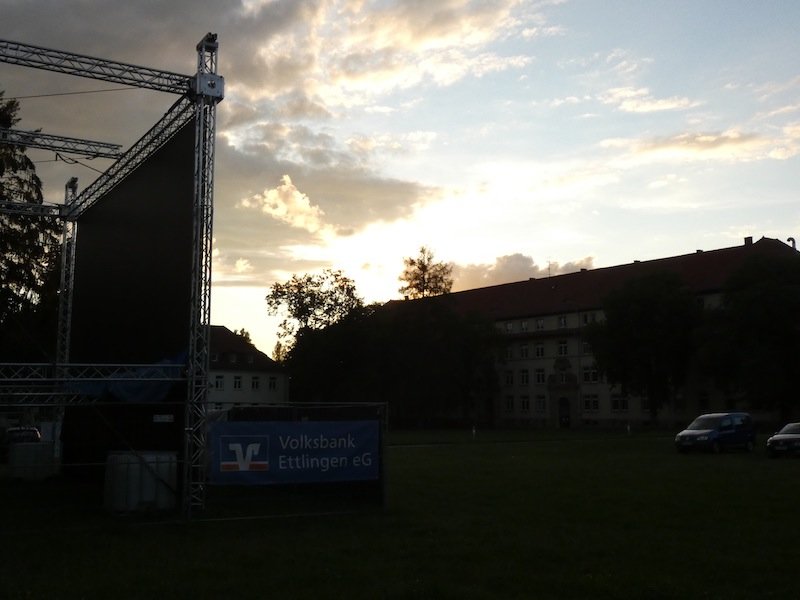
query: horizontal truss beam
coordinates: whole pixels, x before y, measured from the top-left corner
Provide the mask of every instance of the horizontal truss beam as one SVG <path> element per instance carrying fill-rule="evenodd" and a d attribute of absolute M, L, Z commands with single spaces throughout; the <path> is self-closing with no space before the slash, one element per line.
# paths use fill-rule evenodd
<path fill-rule="evenodd" d="M 62 217 L 64 214 L 64 205 L 26 203 L 22 202 L 4 201 L 0 201 L 0 214 L 11 214 L 30 215 L 42 217 Z"/>
<path fill-rule="evenodd" d="M 108 60 L 5 40 L 0 40 L 0 61 L 8 63 L 94 79 L 176 94 L 184 94 L 192 92 L 195 85 L 195 77 L 172 72 Z"/>
<path fill-rule="evenodd" d="M 32 148 L 36 148 L 84 156 L 91 158 L 104 158 L 117 159 L 122 155 L 121 145 L 42 133 L 37 132 L 14 130 L 0 128 L 0 143 L 12 144 Z"/>
<path fill-rule="evenodd" d="M 185 365 L 181 364 L 83 364 L 79 363 L 69 364 L 37 363 L 0 363 L 0 386 L 6 387 L 10 384 L 59 382 L 75 380 L 89 381 L 182 381 L 186 379 Z"/>

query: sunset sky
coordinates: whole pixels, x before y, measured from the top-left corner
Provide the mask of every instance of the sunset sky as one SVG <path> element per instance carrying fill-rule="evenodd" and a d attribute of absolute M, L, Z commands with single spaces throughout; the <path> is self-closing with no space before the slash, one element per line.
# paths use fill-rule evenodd
<path fill-rule="evenodd" d="M 403 259 L 426 244 L 440 260 L 454 263 L 455 290 L 544 276 L 584 267 L 600 267 L 738 245 L 747 237 L 800 238 L 800 3 L 789 0 L 575 0 L 243 1 L 175 0 L 159 2 L 0 0 L 0 38 L 189 74 L 195 72 L 196 44 L 208 30 L 219 34 L 219 73 L 225 77 L 226 98 L 218 107 L 212 319 L 215 324 L 248 329 L 262 351 L 273 351 L 276 319 L 267 317 L 264 298 L 271 283 L 328 267 L 345 271 L 367 302 L 398 298 Z M 0 89 L 23 104 L 18 128 L 122 144 L 126 149 L 165 113 L 174 96 L 0 63 Z M 102 158 L 70 165 L 43 151 L 31 151 L 51 202 L 63 202 L 65 180 L 76 175 L 84 188 L 110 163 Z"/>

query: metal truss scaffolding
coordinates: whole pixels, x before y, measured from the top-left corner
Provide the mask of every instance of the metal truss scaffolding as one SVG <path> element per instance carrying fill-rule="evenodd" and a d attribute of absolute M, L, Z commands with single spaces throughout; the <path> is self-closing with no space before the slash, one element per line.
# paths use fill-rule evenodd
<path fill-rule="evenodd" d="M 65 223 L 63 238 L 63 258 L 56 365 L 0 365 L 0 394 L 20 404 L 53 404 L 58 397 L 61 404 L 86 401 L 75 389 L 74 383 L 99 378 L 108 381 L 143 379 L 158 381 L 188 381 L 185 411 L 183 510 L 188 518 L 205 505 L 205 482 L 206 411 L 208 384 L 214 171 L 214 152 L 217 104 L 224 97 L 224 80 L 217 72 L 217 35 L 209 32 L 197 45 L 197 72 L 193 75 L 186 75 L 8 41 L 0 40 L 0 61 L 13 64 L 176 94 L 180 96 L 160 121 L 122 155 L 116 145 L 29 132 L 0 130 L 0 142 L 117 159 L 104 173 L 78 195 L 75 178 L 67 182 L 64 206 L 1 202 L 0 212 L 38 215 L 63 219 Z M 71 304 L 75 259 L 74 249 L 78 218 L 167 142 L 194 118 L 195 122 L 193 217 L 190 317 L 187 364 L 177 374 L 175 370 L 129 365 L 74 365 L 69 363 Z"/>

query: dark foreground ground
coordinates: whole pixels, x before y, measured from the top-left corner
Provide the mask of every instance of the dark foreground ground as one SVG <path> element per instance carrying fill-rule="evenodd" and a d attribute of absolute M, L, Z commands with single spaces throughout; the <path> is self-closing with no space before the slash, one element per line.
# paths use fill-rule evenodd
<path fill-rule="evenodd" d="M 230 491 L 210 490 L 208 510 L 190 523 L 175 515 L 114 516 L 102 510 L 102 491 L 97 485 L 56 479 L 32 483 L 0 477 L 0 598 L 588 598 L 798 598 L 797 575 L 800 558 L 797 541 L 800 459 L 768 460 L 761 439 L 757 452 L 715 455 L 677 455 L 669 435 L 490 433 L 476 436 L 454 432 L 446 434 L 394 434 L 386 451 L 386 505 L 381 509 L 368 494 L 321 489 Z"/>

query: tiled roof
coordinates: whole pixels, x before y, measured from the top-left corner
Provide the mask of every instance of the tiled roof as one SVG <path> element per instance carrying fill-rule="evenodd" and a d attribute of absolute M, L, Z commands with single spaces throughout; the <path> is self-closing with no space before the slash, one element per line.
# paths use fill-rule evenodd
<path fill-rule="evenodd" d="M 708 294 L 721 291 L 728 277 L 751 256 L 782 257 L 797 255 L 797 251 L 777 239 L 764 238 L 754 243 L 748 237 L 742 246 L 695 253 L 610 267 L 586 270 L 573 273 L 451 293 L 447 295 L 459 311 L 480 313 L 494 320 L 522 318 L 537 315 L 549 315 L 600 309 L 604 298 L 613 290 L 623 285 L 626 281 L 656 272 L 669 271 L 676 273 L 696 294 Z"/>
<path fill-rule="evenodd" d="M 210 348 L 212 356 L 210 368 L 214 370 L 261 371 L 282 371 L 281 367 L 267 355 L 256 348 L 253 344 L 248 342 L 241 336 L 234 333 L 226 327 L 212 325 L 210 329 Z"/>

